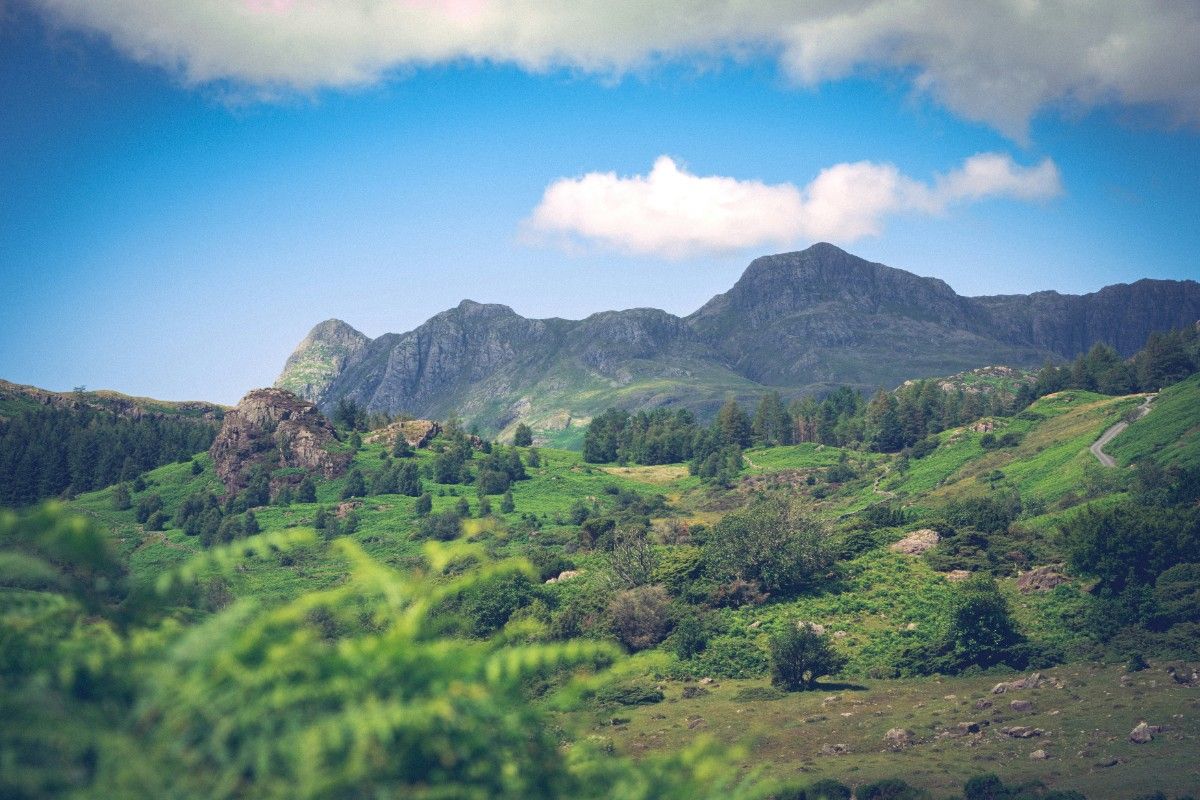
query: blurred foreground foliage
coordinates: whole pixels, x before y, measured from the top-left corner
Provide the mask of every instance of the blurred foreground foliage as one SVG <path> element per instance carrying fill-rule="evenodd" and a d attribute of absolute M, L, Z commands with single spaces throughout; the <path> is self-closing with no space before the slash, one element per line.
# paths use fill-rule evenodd
<path fill-rule="evenodd" d="M 466 543 L 427 544 L 424 570 L 404 575 L 374 560 L 346 537 L 323 543 L 311 530 L 293 529 L 259 535 L 208 551 L 150 586 L 132 585 L 105 532 L 88 520 L 51 503 L 22 515 L 3 513 L 0 522 L 0 797 L 157 797 L 674 798 L 761 797 L 761 791 L 739 775 L 731 754 L 703 741 L 679 753 L 633 762 L 611 754 L 603 742 L 570 743 L 566 734 L 550 727 L 529 698 L 531 683 L 588 681 L 614 663 L 620 651 L 604 642 L 525 643 L 503 634 L 487 639 L 443 635 L 436 609 L 495 576 L 530 575 L 531 566 L 520 560 L 492 561 L 463 574 L 446 568 L 478 553 Z M 242 599 L 207 617 L 191 607 L 199 584 L 252 558 L 277 558 L 287 550 L 329 546 L 347 565 L 344 582 L 273 608 Z"/>

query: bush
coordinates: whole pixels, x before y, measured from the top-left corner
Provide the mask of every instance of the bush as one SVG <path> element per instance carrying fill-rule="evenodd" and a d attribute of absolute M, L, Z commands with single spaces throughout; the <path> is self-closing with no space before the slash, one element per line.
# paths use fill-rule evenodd
<path fill-rule="evenodd" d="M 676 625 L 673 635 L 673 650 L 680 659 L 687 660 L 704 651 L 708 641 L 708 634 L 702 621 L 694 614 L 687 614 L 680 619 Z"/>
<path fill-rule="evenodd" d="M 662 586 L 643 586 L 619 592 L 609 604 L 608 613 L 611 628 L 615 636 L 628 648 L 635 651 L 654 646 L 665 639 L 671 629 L 670 599 Z"/>
<path fill-rule="evenodd" d="M 811 785 L 805 792 L 805 800 L 850 800 L 853 794 L 852 790 L 845 785 L 833 779 L 823 779 Z"/>
<path fill-rule="evenodd" d="M 770 637 L 771 671 L 772 683 L 788 691 L 812 689 L 819 677 L 837 672 L 845 666 L 846 658 L 834 651 L 825 637 L 818 634 L 808 625 L 789 625 Z"/>
<path fill-rule="evenodd" d="M 929 797 L 929 793 L 911 786 L 901 779 L 890 778 L 877 781 L 858 788 L 856 795 L 860 800 L 918 800 Z"/>
<path fill-rule="evenodd" d="M 710 676 L 716 678 L 739 679 L 759 678 L 768 674 L 770 664 L 768 654 L 755 640 L 739 636 L 718 635 L 710 637 L 704 651 L 684 663 L 682 673 L 697 676 Z"/>
<path fill-rule="evenodd" d="M 435 514 L 429 514 L 422 519 L 417 531 L 417 536 L 421 538 L 448 541 L 455 539 L 460 535 L 462 517 L 458 510 L 452 509 Z"/>
<path fill-rule="evenodd" d="M 665 698 L 662 690 L 651 684 L 642 682 L 611 684 L 596 691 L 596 700 L 604 704 L 629 706 L 654 704 L 660 702 Z"/>
<path fill-rule="evenodd" d="M 530 604 L 537 595 L 537 590 L 528 577 L 521 573 L 510 573 L 483 578 L 475 583 L 453 604 L 455 609 L 466 621 L 469 631 L 473 636 L 482 637 L 489 636 L 504 626 L 515 611 Z"/>

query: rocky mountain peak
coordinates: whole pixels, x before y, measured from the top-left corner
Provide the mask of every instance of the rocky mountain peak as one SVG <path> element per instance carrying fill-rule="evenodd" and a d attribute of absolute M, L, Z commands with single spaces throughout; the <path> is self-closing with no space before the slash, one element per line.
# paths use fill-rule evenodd
<path fill-rule="evenodd" d="M 278 475 L 280 470 L 293 469 L 331 479 L 343 473 L 351 460 L 350 452 L 340 452 L 333 427 L 314 405 L 289 391 L 277 388 L 265 388 L 250 391 L 234 409 L 226 413 L 223 424 L 209 451 L 217 474 L 229 493 L 235 493 L 245 486 L 254 467 L 260 465 L 273 474 L 272 489 L 291 483 L 298 484 L 304 476 L 300 472 Z"/>
<path fill-rule="evenodd" d="M 287 389 L 302 398 L 313 400 L 320 398 L 333 380 L 360 357 L 372 340 L 367 336 L 341 320 L 329 319 L 316 325 L 288 358 L 283 371 L 275 383 L 276 387 Z"/>

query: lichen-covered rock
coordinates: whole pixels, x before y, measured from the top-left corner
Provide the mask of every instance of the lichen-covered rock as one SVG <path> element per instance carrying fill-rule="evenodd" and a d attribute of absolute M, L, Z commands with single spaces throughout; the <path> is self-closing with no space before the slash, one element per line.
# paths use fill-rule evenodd
<path fill-rule="evenodd" d="M 1041 566 L 1019 574 L 1016 581 L 1016 585 L 1019 591 L 1023 593 L 1050 591 L 1060 585 L 1068 582 L 1069 578 L 1052 566 Z"/>
<path fill-rule="evenodd" d="M 884 737 L 885 742 L 888 747 L 894 749 L 900 749 L 914 743 L 915 739 L 915 735 L 913 731 L 901 728 L 892 728 L 887 731 Z"/>
<path fill-rule="evenodd" d="M 226 415 L 221 429 L 209 450 L 216 473 L 229 493 L 234 493 L 245 487 L 252 470 L 260 464 L 271 474 L 272 492 L 286 484 L 299 484 L 306 475 L 327 479 L 337 478 L 345 471 L 353 456 L 337 441 L 333 427 L 314 405 L 285 390 L 271 388 L 252 390 Z"/>
<path fill-rule="evenodd" d="M 937 545 L 940 539 L 939 534 L 931 529 L 922 529 L 913 532 L 888 547 L 892 551 L 908 555 L 919 555 L 931 549 Z"/>
<path fill-rule="evenodd" d="M 1163 728 L 1159 726 L 1147 724 L 1145 721 L 1141 721 L 1130 733 L 1128 738 L 1132 743 L 1142 744 L 1151 742 L 1156 734 L 1162 733 Z"/>
<path fill-rule="evenodd" d="M 366 437 L 366 442 L 377 443 L 382 443 L 389 448 L 393 447 L 399 438 L 403 437 L 406 442 L 413 448 L 425 448 L 442 430 L 441 425 L 435 421 L 419 419 L 394 422 L 372 433 Z"/>

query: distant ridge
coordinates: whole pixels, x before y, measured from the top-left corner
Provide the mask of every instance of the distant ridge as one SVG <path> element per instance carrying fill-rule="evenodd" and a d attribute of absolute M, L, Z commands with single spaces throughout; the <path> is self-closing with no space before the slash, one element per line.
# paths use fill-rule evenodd
<path fill-rule="evenodd" d="M 756 258 L 733 286 L 685 318 L 652 308 L 603 312 L 578 320 L 524 318 L 506 306 L 465 301 L 406 333 L 369 338 L 338 319 L 317 325 L 291 355 L 276 384 L 327 409 L 345 397 L 373 411 L 405 412 L 436 418 L 454 411 L 487 431 L 502 432 L 521 419 L 550 436 L 571 437 L 570 430 L 604 407 L 682 406 L 708 414 L 728 395 L 750 398 L 772 387 L 791 397 L 844 384 L 867 390 L 898 385 L 908 379 L 945 375 L 990 365 L 1034 367 L 1049 359 L 1068 359 L 1102 341 L 1129 356 L 1154 332 L 1192 324 L 1200 318 L 1200 284 L 1194 281 L 1141 280 L 1078 296 L 1052 292 L 972 298 L 957 295 L 947 283 L 862 259 L 830 244 L 818 243 L 805 250 Z"/>

